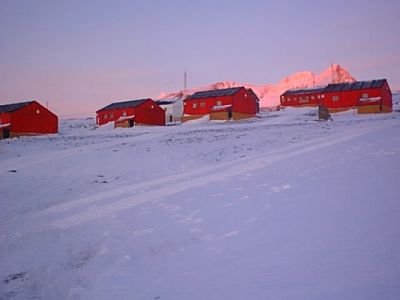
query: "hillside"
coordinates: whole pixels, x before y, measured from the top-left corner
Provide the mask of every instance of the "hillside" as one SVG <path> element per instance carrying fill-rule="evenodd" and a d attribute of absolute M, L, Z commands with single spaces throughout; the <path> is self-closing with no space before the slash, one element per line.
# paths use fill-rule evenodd
<path fill-rule="evenodd" d="M 289 89 L 310 87 L 315 86 L 323 86 L 333 82 L 352 82 L 356 80 L 350 73 L 350 72 L 338 64 L 335 64 L 330 66 L 319 75 L 309 71 L 298 72 L 284 78 L 280 82 L 276 84 L 255 85 L 247 83 L 241 83 L 233 81 L 228 81 L 220 82 L 203 87 L 195 88 L 167 94 L 163 93 L 158 98 L 174 98 L 178 97 L 182 98 L 198 91 L 228 88 L 242 86 L 253 89 L 253 91 L 257 94 L 261 101 L 261 107 L 272 107 L 279 104 L 279 96 L 285 91 Z"/>
<path fill-rule="evenodd" d="M 259 118 L 240 122 L 210 123 L 188 123 L 181 126 L 155 127 L 141 127 L 114 130 L 106 127 L 94 130 L 93 119 L 63 120 L 60 135 L 0 140 L 0 299 L 186 299 L 400 299 L 400 204 L 398 200 L 400 140 L 398 135 L 400 115 L 396 113 L 383 115 L 356 115 L 351 112 L 335 115 L 333 122 L 317 123 L 313 109 L 287 110 L 261 114 Z"/>

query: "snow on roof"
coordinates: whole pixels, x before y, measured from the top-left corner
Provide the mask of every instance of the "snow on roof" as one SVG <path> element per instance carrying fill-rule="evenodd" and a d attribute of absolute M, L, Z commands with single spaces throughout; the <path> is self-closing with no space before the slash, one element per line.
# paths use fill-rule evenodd
<path fill-rule="evenodd" d="M 212 110 L 217 111 L 219 110 L 223 110 L 227 108 L 232 107 L 232 105 L 230 104 L 228 105 L 217 105 L 212 108 Z"/>
<path fill-rule="evenodd" d="M 11 124 L 12 123 L 7 123 L 5 124 L 0 124 L 0 129 L 3 128 L 9 127 Z"/>
<path fill-rule="evenodd" d="M 135 115 L 132 115 L 128 116 L 123 116 L 117 119 L 116 122 L 127 120 L 129 120 L 135 118 Z"/>
<path fill-rule="evenodd" d="M 365 103 L 370 102 L 372 103 L 379 102 L 383 99 L 380 97 L 372 97 L 368 98 L 361 98 L 360 97 L 359 102 Z"/>

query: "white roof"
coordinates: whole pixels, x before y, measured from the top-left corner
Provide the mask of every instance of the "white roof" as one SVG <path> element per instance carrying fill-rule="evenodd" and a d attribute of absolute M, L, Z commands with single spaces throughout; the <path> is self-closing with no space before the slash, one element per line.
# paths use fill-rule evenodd
<path fill-rule="evenodd" d="M 231 104 L 227 105 L 217 105 L 212 108 L 212 110 L 224 110 L 222 109 L 228 108 L 232 106 Z"/>
<path fill-rule="evenodd" d="M 372 103 L 381 101 L 382 98 L 380 97 L 371 97 L 369 98 L 361 98 L 360 97 L 359 102 L 372 102 Z"/>
<path fill-rule="evenodd" d="M 135 115 L 129 115 L 131 116 L 125 116 L 121 117 L 115 121 L 119 122 L 117 121 L 122 121 L 131 119 L 135 117 Z"/>
<path fill-rule="evenodd" d="M 11 123 L 7 123 L 5 124 L 0 124 L 0 129 L 3 128 L 8 127 L 12 124 Z"/>

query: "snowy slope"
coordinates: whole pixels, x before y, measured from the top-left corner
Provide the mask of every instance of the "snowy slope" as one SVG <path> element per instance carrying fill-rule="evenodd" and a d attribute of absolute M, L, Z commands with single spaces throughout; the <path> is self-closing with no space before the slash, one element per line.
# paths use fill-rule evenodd
<path fill-rule="evenodd" d="M 262 114 L 260 118 L 241 122 L 187 124 L 182 126 L 94 130 L 92 119 L 63 121 L 60 135 L 24 138 L 0 141 L 0 299 L 400 299 L 400 204 L 398 197 L 400 154 L 400 115 L 396 113 L 376 116 L 360 116 L 349 112 L 336 115 L 333 122 L 316 122 L 313 109 L 288 109 L 283 111 Z"/>
<path fill-rule="evenodd" d="M 227 81 L 215 83 L 208 86 L 190 89 L 168 94 L 162 93 L 158 98 L 166 98 L 185 97 L 198 91 L 218 89 L 228 88 L 242 86 L 253 89 L 260 99 L 262 107 L 271 107 L 279 105 L 279 98 L 282 93 L 288 89 L 301 88 L 305 88 L 315 86 L 324 86 L 333 82 L 352 82 L 356 80 L 350 73 L 348 70 L 337 64 L 333 64 L 321 73 L 317 74 L 307 71 L 298 72 L 284 78 L 278 83 L 274 84 L 256 85 L 245 83 L 241 83 L 233 81 Z"/>

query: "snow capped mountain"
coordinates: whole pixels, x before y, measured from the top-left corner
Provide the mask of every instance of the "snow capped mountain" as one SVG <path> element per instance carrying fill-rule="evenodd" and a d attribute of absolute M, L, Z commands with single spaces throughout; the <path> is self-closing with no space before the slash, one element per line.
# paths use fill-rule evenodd
<path fill-rule="evenodd" d="M 317 74 L 307 71 L 298 72 L 283 78 L 281 81 L 276 84 L 255 85 L 248 83 L 243 83 L 232 81 L 228 81 L 218 82 L 207 86 L 184 90 L 168 94 L 162 93 L 159 98 L 185 97 L 198 91 L 228 88 L 240 86 L 243 86 L 247 88 L 251 88 L 258 96 L 260 98 L 262 107 L 269 107 L 279 105 L 279 96 L 285 91 L 289 89 L 304 88 L 315 86 L 323 86 L 331 83 L 348 82 L 352 82 L 356 80 L 350 73 L 349 71 L 338 64 L 333 64 L 321 73 Z"/>

